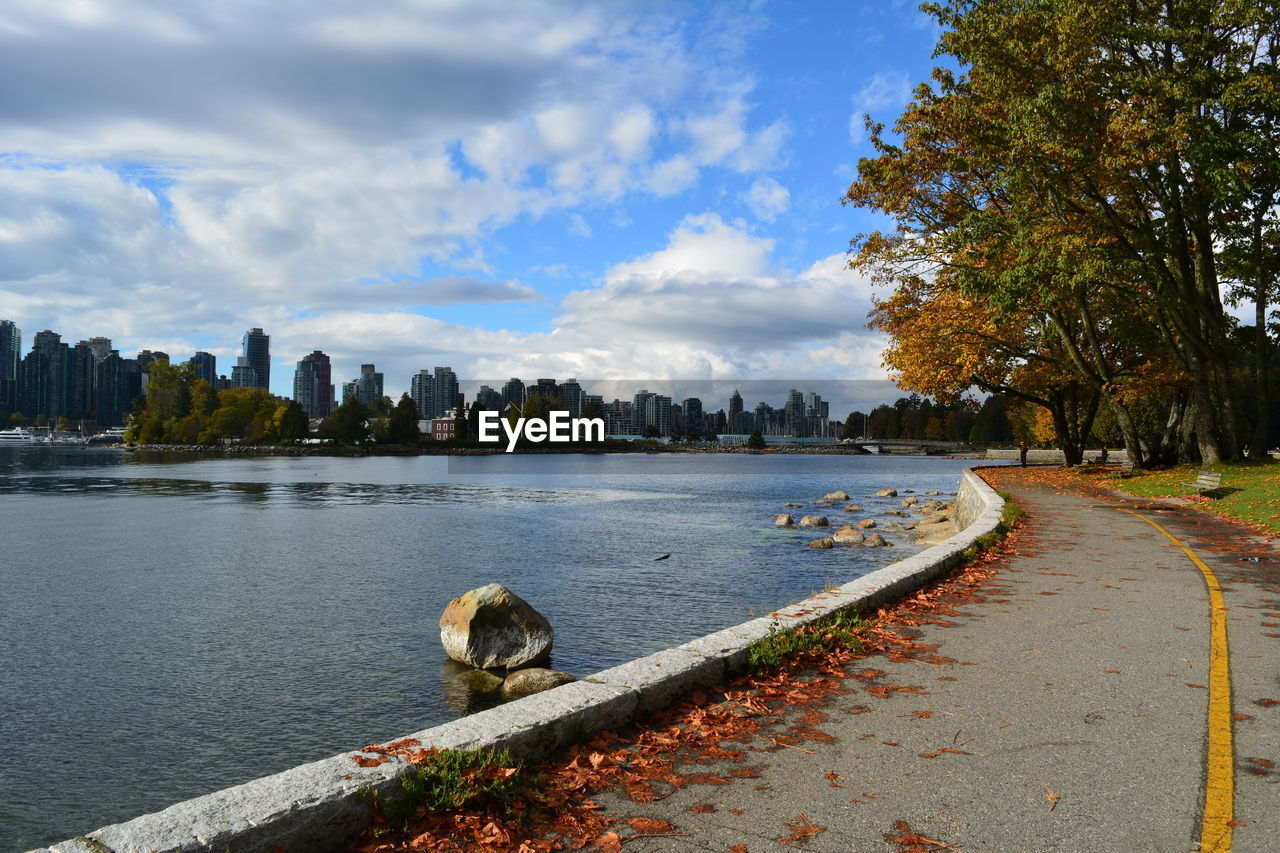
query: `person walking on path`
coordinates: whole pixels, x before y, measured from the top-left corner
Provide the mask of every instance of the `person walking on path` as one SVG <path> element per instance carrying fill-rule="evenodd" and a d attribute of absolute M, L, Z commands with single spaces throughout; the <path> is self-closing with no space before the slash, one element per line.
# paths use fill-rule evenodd
<path fill-rule="evenodd" d="M 1019 456 L 1021 467 L 1026 467 L 1027 465 L 1028 446 L 1024 440 L 1019 445 Z"/>

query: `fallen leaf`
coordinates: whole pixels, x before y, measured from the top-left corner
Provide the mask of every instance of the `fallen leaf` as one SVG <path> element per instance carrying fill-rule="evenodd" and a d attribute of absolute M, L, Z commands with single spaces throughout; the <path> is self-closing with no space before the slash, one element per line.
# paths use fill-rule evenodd
<path fill-rule="evenodd" d="M 709 803 L 704 803 L 687 808 L 688 811 L 695 814 L 706 814 L 715 813 L 717 810 L 715 806 Z"/>
<path fill-rule="evenodd" d="M 826 831 L 827 827 L 823 825 L 816 825 L 801 811 L 795 821 L 784 821 L 784 824 L 793 830 L 791 834 L 782 838 L 778 839 L 779 843 L 788 844 L 807 839 Z"/>
<path fill-rule="evenodd" d="M 1049 803 L 1049 811 L 1053 811 L 1056 807 L 1057 803 L 1059 802 L 1060 796 L 1050 788 L 1046 788 L 1046 799 Z"/>

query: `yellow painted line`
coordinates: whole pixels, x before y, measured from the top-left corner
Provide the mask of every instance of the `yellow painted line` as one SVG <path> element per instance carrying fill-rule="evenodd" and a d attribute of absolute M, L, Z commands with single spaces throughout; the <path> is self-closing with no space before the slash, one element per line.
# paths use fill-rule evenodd
<path fill-rule="evenodd" d="M 1213 571 L 1190 549 L 1161 525 L 1136 512 L 1120 507 L 1124 511 L 1148 523 L 1184 552 L 1200 571 L 1208 588 L 1210 603 L 1210 657 L 1209 692 L 1205 795 L 1201 825 L 1200 852 L 1209 853 L 1230 853 L 1233 837 L 1234 772 L 1230 674 L 1225 609 L 1221 586 Z"/>

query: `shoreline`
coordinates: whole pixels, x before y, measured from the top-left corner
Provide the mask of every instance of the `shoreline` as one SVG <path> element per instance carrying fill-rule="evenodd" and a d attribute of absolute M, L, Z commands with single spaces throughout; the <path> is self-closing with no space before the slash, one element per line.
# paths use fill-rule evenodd
<path fill-rule="evenodd" d="M 651 444 L 640 442 L 612 442 L 604 446 L 589 444 L 570 444 L 542 447 L 518 447 L 509 454 L 499 444 L 492 447 L 445 446 L 435 447 L 425 444 L 421 446 L 387 445 L 362 447 L 330 445 L 175 445 L 162 444 L 136 445 L 125 444 L 84 446 L 132 452 L 217 456 L 331 456 L 335 457 L 392 456 L 581 455 L 687 454 L 692 455 L 721 454 L 744 455 L 809 455 L 923 457 L 981 460 L 985 458 L 980 451 L 970 450 L 930 454 L 912 453 L 869 453 L 854 446 L 838 445 L 774 445 L 761 450 L 738 445 Z"/>

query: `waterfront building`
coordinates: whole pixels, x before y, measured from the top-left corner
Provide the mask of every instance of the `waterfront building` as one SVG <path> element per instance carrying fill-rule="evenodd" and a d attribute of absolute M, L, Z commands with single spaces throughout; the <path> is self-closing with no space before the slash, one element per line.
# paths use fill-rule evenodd
<path fill-rule="evenodd" d="M 752 433 L 756 428 L 756 420 L 753 413 L 740 410 L 733 414 L 729 424 L 729 431 L 732 434 L 745 435 Z"/>
<path fill-rule="evenodd" d="M 198 379 L 203 379 L 208 382 L 211 388 L 215 386 L 217 378 L 216 363 L 216 357 L 210 353 L 203 351 L 197 351 L 189 361 L 193 376 Z"/>
<path fill-rule="evenodd" d="M 124 422 L 124 415 L 128 412 L 131 399 L 128 395 L 126 360 L 121 358 L 117 350 L 110 350 L 107 355 L 96 364 L 95 393 L 96 422 L 98 427 L 122 426 Z M 136 367 L 136 360 L 127 360 L 132 362 Z"/>
<path fill-rule="evenodd" d="M 480 406 L 482 410 L 495 411 L 502 411 L 503 405 L 501 393 L 487 385 L 481 385 L 475 396 L 475 402 Z"/>
<path fill-rule="evenodd" d="M 788 398 L 785 408 L 785 422 L 786 434 L 795 437 L 802 437 L 807 435 L 804 398 L 800 391 L 791 388 L 788 393 Z"/>
<path fill-rule="evenodd" d="M 42 417 L 51 421 L 67 415 L 69 347 L 61 341 L 60 335 L 50 330 L 43 330 L 35 335 L 32 350 L 21 360 L 18 383 L 18 409 L 25 415 L 32 418 Z"/>
<path fill-rule="evenodd" d="M 431 426 L 430 435 L 431 439 L 439 441 L 451 439 L 457 436 L 457 423 L 456 418 L 451 416 L 434 418 L 430 422 Z"/>
<path fill-rule="evenodd" d="M 540 396 L 552 401 L 552 409 L 562 408 L 561 390 L 554 379 L 548 379 L 544 378 L 530 384 L 526 388 L 526 399 L 535 396 Z"/>
<path fill-rule="evenodd" d="M 559 398 L 564 407 L 569 413 L 571 417 L 579 417 L 581 413 L 583 395 L 581 386 L 575 378 L 569 378 L 559 386 Z"/>
<path fill-rule="evenodd" d="M 21 330 L 11 320 L 0 320 L 0 409 L 11 412 L 18 409 L 18 385 L 19 367 L 22 361 L 21 350 Z"/>
<path fill-rule="evenodd" d="M 430 417 L 435 418 L 443 417 L 447 411 L 454 409 L 458 406 L 459 387 L 457 377 L 453 370 L 446 366 L 436 366 L 434 372 L 432 393 L 433 399 L 433 410 Z"/>
<path fill-rule="evenodd" d="M 240 356 L 232 369 L 231 380 L 232 387 L 239 388 L 249 388 L 260 387 L 258 376 L 256 371 L 246 356 Z"/>
<path fill-rule="evenodd" d="M 729 400 L 727 417 L 730 425 L 736 422 L 736 417 L 744 411 L 743 399 L 736 388 Z"/>
<path fill-rule="evenodd" d="M 518 409 L 522 408 L 526 398 L 525 387 L 524 383 L 520 379 L 512 377 L 503 386 L 501 393 L 502 397 L 502 410 L 505 411 L 508 405 L 513 405 Z"/>
<path fill-rule="evenodd" d="M 643 435 L 646 424 L 646 408 L 651 400 L 655 395 L 645 389 L 641 389 L 633 395 L 631 410 L 632 424 L 628 434 Z"/>
<path fill-rule="evenodd" d="M 100 362 L 107 357 L 113 350 L 112 340 L 108 337 L 99 336 L 90 338 L 83 342 L 88 346 L 93 353 L 96 362 Z"/>
<path fill-rule="evenodd" d="M 434 417 L 434 398 L 433 393 L 434 381 L 431 371 L 422 369 L 411 377 L 410 390 L 410 395 L 414 402 L 419 418 L 428 419 Z"/>
<path fill-rule="evenodd" d="M 651 427 L 655 428 L 659 436 L 668 436 L 672 434 L 671 410 L 672 406 L 670 397 L 650 393 L 643 390 L 637 394 L 633 403 L 633 415 L 636 419 L 637 428 L 635 434 L 644 435 L 646 430 Z"/>
<path fill-rule="evenodd" d="M 331 361 L 329 356 L 321 351 L 317 350 L 305 356 L 296 364 L 293 395 L 295 399 L 311 419 L 322 419 L 331 415 L 334 405 L 334 388 L 331 376 Z"/>
<path fill-rule="evenodd" d="M 342 384 L 342 403 L 346 404 L 349 400 L 357 398 L 357 380 L 351 380 Z"/>
<path fill-rule="evenodd" d="M 358 401 L 367 405 L 371 405 L 384 396 L 384 374 L 377 371 L 374 364 L 361 364 L 361 374 L 353 382 L 353 395 Z M 344 385 L 344 403 L 347 398 L 346 389 Z"/>
<path fill-rule="evenodd" d="M 67 351 L 67 380 L 65 417 L 74 421 L 90 418 L 96 408 L 96 403 L 94 387 L 96 362 L 93 351 L 87 341 L 81 341 Z"/>
<path fill-rule="evenodd" d="M 244 363 L 253 369 L 256 386 L 243 386 L 252 387 L 269 388 L 270 380 L 270 336 L 266 335 L 261 328 L 252 328 L 244 334 L 242 341 Z M 234 373 L 232 379 L 234 385 L 235 379 Z"/>
<path fill-rule="evenodd" d="M 160 361 L 167 364 L 170 360 L 169 355 L 162 351 L 153 351 L 145 349 L 138 353 L 136 359 L 139 364 L 142 371 L 146 373 L 150 364 L 156 361 Z"/>
<path fill-rule="evenodd" d="M 682 401 L 684 424 L 684 434 L 692 436 L 704 433 L 703 414 L 703 406 L 700 398 L 690 397 Z"/>

